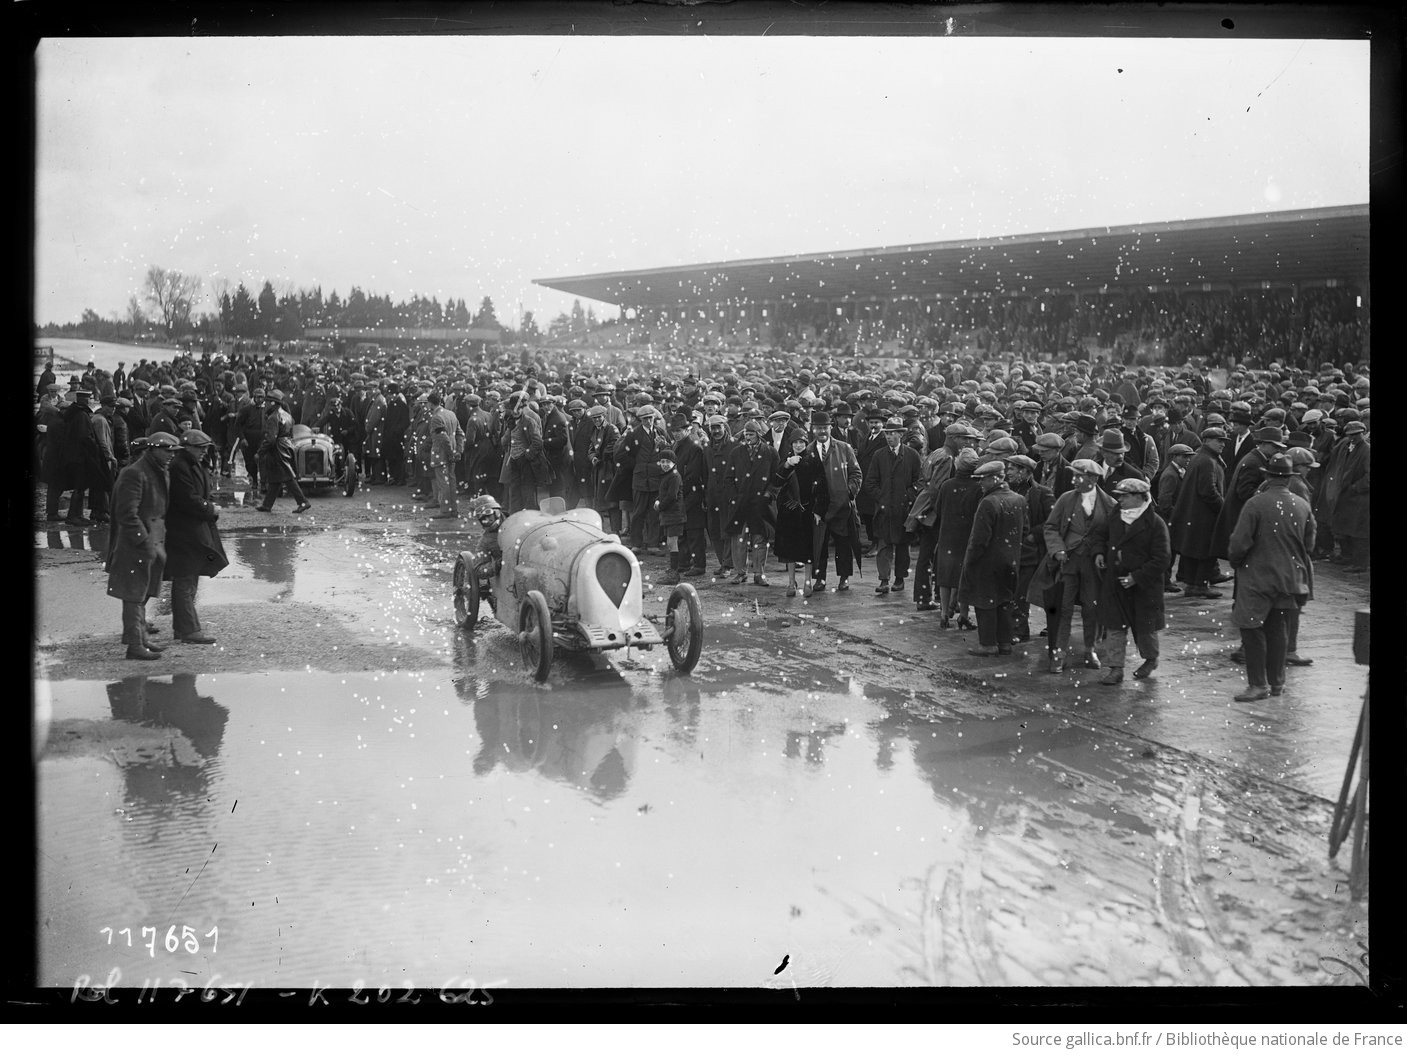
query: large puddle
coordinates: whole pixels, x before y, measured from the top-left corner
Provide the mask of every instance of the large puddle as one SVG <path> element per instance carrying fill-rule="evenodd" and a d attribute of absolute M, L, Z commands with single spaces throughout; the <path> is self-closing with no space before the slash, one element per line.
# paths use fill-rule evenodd
<path fill-rule="evenodd" d="M 918 721 L 856 690 L 798 692 L 785 700 L 750 687 L 704 692 L 687 680 L 650 671 L 578 670 L 549 690 L 525 682 L 504 639 L 469 646 L 463 673 L 370 675 L 277 674 L 55 683 L 49 737 L 58 743 L 84 720 L 115 718 L 147 726 L 149 741 L 117 744 L 106 757 L 52 756 L 40 769 L 42 984 L 61 985 L 119 968 L 126 984 L 158 976 L 272 985 L 442 985 L 455 978 L 525 986 L 984 983 L 1092 983 L 1076 964 L 1108 983 L 1172 983 L 1184 968 L 1174 949 L 1153 957 L 1113 949 L 1157 940 L 1159 846 L 1180 843 L 1191 801 L 1180 774 L 1058 718 Z M 1086 926 L 1085 958 L 1061 950 L 1058 930 L 997 952 L 980 897 L 994 893 Z M 165 951 L 170 926 L 191 928 L 199 951 Z"/>

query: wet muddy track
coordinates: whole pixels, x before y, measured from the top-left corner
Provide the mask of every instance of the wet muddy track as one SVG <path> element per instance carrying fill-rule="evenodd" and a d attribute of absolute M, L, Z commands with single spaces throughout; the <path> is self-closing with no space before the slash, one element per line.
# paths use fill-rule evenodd
<path fill-rule="evenodd" d="M 186 971 L 261 984 L 439 983 L 455 975 L 522 985 L 1330 984 L 1320 956 L 1348 958 L 1366 932 L 1366 906 L 1348 903 L 1344 870 L 1324 860 L 1325 799 L 1159 738 L 1157 724 L 1077 683 L 1029 677 L 1030 661 L 1004 670 L 956 659 L 957 640 L 916 648 L 910 613 L 878 614 L 867 596 L 786 602 L 780 591 L 701 585 L 708 629 L 702 662 L 690 678 L 676 676 L 662 652 L 617 654 L 605 670 L 578 656 L 559 659 L 546 686 L 529 681 L 509 632 L 488 622 L 471 639 L 454 629 L 448 583 L 454 555 L 473 533 L 369 522 L 328 529 L 283 524 L 227 530 L 230 574 L 202 586 L 202 618 L 221 638 L 215 649 L 175 645 L 158 665 L 113 662 L 113 629 L 55 631 L 39 650 L 50 746 L 40 770 L 44 984 L 120 967 L 127 978 Z M 104 944 L 100 930 L 170 919 L 221 932 L 218 954 L 166 956 Z M 93 576 L 69 548 L 44 574 Z"/>

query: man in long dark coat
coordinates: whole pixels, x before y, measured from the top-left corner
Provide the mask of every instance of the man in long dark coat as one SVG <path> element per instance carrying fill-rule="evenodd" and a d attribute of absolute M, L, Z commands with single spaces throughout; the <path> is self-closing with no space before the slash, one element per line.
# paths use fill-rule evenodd
<path fill-rule="evenodd" d="M 601 516 L 605 527 L 613 533 L 620 534 L 621 509 L 618 502 L 609 498 L 615 471 L 614 450 L 619 438 L 616 427 L 610 423 L 606 407 L 598 404 L 588 408 L 585 416 L 591 427 L 591 435 L 583 440 L 584 455 L 592 468 L 587 479 L 585 495 L 590 504 Z"/>
<path fill-rule="evenodd" d="M 730 456 L 738 441 L 732 438 L 726 417 L 715 413 L 707 419 L 708 444 L 705 450 L 707 474 L 705 495 L 706 531 L 719 565 L 714 574 L 714 579 L 724 579 L 733 572 L 731 543 L 726 531 L 723 510 L 727 494 L 729 463 Z"/>
<path fill-rule="evenodd" d="M 553 479 L 545 486 L 550 495 L 566 498 L 572 473 L 571 423 L 555 396 L 549 396 L 542 403 L 543 444 L 544 454 L 553 471 Z"/>
<path fill-rule="evenodd" d="M 1027 510 L 1019 566 L 1017 593 L 1012 606 L 1013 641 L 1025 643 L 1031 637 L 1029 617 L 1030 603 L 1028 592 L 1033 578 L 1045 554 L 1044 526 L 1055 500 L 1050 488 L 1033 480 L 1035 463 L 1029 456 L 1017 455 L 1007 461 L 1008 485 L 1027 502 Z"/>
<path fill-rule="evenodd" d="M 750 557 L 754 585 L 769 585 L 764 573 L 768 538 L 776 526 L 769 495 L 772 478 L 776 471 L 776 455 L 764 442 L 760 423 L 750 420 L 743 430 L 743 442 L 730 453 L 722 516 L 724 528 L 731 540 L 735 573 L 731 580 L 734 585 L 746 582 Z"/>
<path fill-rule="evenodd" d="M 825 591 L 828 555 L 833 547 L 838 591 L 848 590 L 848 579 L 853 573 L 860 545 L 859 533 L 860 525 L 854 502 L 863 484 L 863 474 L 855 451 L 850 444 L 836 437 L 829 415 L 824 411 L 815 411 L 811 420 L 812 443 L 807 453 L 818 460 L 824 476 L 827 495 L 827 509 L 820 524 L 816 526 L 812 570 L 812 581 L 806 594 Z"/>
<path fill-rule="evenodd" d="M 1166 460 L 1154 484 L 1153 499 L 1156 510 L 1165 523 L 1171 523 L 1176 503 L 1193 449 L 1185 444 L 1173 444 L 1168 450 Z M 1165 577 L 1165 592 L 1172 594 L 1181 593 L 1182 589 L 1173 580 L 1172 563 Z M 1173 558 L 1177 558 L 1177 550 L 1173 548 Z M 1185 581 L 1185 572 L 1180 577 Z"/>
<path fill-rule="evenodd" d="M 1189 462 L 1179 490 L 1169 526 L 1172 546 L 1180 555 L 1185 569 L 1181 573 L 1188 583 L 1183 595 L 1189 598 L 1218 599 L 1223 594 L 1208 587 L 1216 565 L 1214 535 L 1217 519 L 1223 504 L 1224 473 L 1219 456 L 1227 435 L 1221 428 L 1213 426 L 1202 431 L 1200 446 Z"/>
<path fill-rule="evenodd" d="M 587 407 L 584 400 L 574 398 L 566 405 L 570 421 L 570 440 L 571 458 L 569 483 L 566 494 L 568 508 L 578 507 L 584 503 L 587 507 L 594 507 L 594 496 L 592 484 L 593 466 L 589 455 L 595 435 L 595 430 L 592 420 L 586 413 Z"/>
<path fill-rule="evenodd" d="M 998 460 L 983 463 L 975 471 L 984 495 L 978 504 L 964 561 L 961 590 L 964 599 L 976 609 L 979 645 L 969 650 L 969 654 L 984 656 L 1011 654 L 1013 638 L 1011 607 L 1016 598 L 1027 505 L 1025 499 L 1011 490 L 1005 479 L 1005 463 Z"/>
<path fill-rule="evenodd" d="M 146 612 L 147 599 L 159 595 L 166 557 L 165 538 L 169 489 L 168 466 L 178 446 L 178 439 L 169 433 L 157 433 L 142 440 L 144 453 L 120 472 L 113 492 L 112 523 L 107 564 L 108 594 L 122 601 L 122 641 L 127 647 L 127 659 L 158 660 L 163 649 L 150 641 Z"/>
<path fill-rule="evenodd" d="M 203 630 L 196 609 L 196 597 L 199 578 L 216 576 L 229 563 L 216 524 L 220 514 L 212 499 L 213 489 L 209 473 L 202 462 L 213 442 L 205 433 L 192 429 L 182 437 L 180 449 L 169 464 L 169 497 L 166 515 L 166 560 L 162 578 L 171 582 L 173 633 L 178 641 L 195 644 L 213 644 L 217 639 Z"/>
<path fill-rule="evenodd" d="M 703 449 L 690 433 L 690 420 L 680 413 L 670 419 L 669 426 L 676 466 L 681 482 L 682 505 L 685 518 L 684 531 L 679 550 L 679 569 L 684 577 L 696 577 L 706 573 L 707 549 L 705 495 L 708 471 Z"/>
<path fill-rule="evenodd" d="M 880 547 L 876 557 L 879 580 L 875 594 L 884 596 L 892 591 L 889 582 L 891 569 L 894 577 L 893 591 L 902 593 L 904 580 L 909 566 L 908 536 L 905 525 L 908 512 L 917 496 L 922 465 L 918 453 L 902 441 L 907 428 L 900 417 L 890 417 L 882 430 L 886 447 L 874 453 L 865 474 L 862 491 L 875 504 L 873 535 Z"/>
<path fill-rule="evenodd" d="M 854 450 L 863 476 L 867 476 L 870 464 L 875 454 L 887 447 L 882 429 L 885 421 L 879 411 L 875 410 L 869 413 L 866 421 L 868 430 Z M 856 496 L 857 513 L 870 543 L 861 551 L 866 555 L 873 553 L 879 547 L 874 524 L 875 502 L 863 487 Z"/>
<path fill-rule="evenodd" d="M 1334 537 L 1338 540 L 1345 569 L 1348 573 L 1361 573 L 1368 569 L 1370 540 L 1369 521 L 1370 461 L 1371 445 L 1361 421 L 1349 421 L 1344 427 L 1344 435 L 1333 448 L 1325 473 L 1325 483 L 1322 500 L 1329 504 L 1329 520 Z"/>
<path fill-rule="evenodd" d="M 1149 677 L 1157 666 L 1160 654 L 1158 632 L 1165 627 L 1163 586 L 1171 558 L 1169 531 L 1153 506 L 1147 480 L 1125 479 L 1116 486 L 1117 514 L 1110 517 L 1106 565 L 1099 606 L 1101 623 L 1109 631 L 1104 660 L 1109 669 L 1100 683 L 1112 686 L 1122 682 L 1130 629 L 1143 662 L 1133 673 L 1138 680 Z"/>

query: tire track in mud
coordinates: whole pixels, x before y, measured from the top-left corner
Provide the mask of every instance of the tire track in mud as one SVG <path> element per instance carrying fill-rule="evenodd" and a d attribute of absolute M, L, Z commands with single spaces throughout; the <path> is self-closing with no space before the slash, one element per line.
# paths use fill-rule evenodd
<path fill-rule="evenodd" d="M 1154 860 L 1154 901 L 1160 922 L 1172 936 L 1179 966 L 1194 984 L 1227 985 L 1262 985 L 1272 981 L 1257 969 L 1243 950 L 1229 947 L 1219 911 L 1202 892 L 1208 874 L 1202 848 L 1205 782 L 1197 776 L 1187 775 L 1178 789 L 1176 798 L 1165 814 L 1172 821 L 1156 829 L 1158 848 Z"/>

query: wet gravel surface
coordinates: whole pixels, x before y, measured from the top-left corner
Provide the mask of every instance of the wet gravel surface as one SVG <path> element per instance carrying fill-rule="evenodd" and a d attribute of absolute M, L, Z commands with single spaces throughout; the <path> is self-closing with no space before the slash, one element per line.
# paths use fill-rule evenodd
<path fill-rule="evenodd" d="M 1316 657 L 1279 700 L 1236 705 L 1241 671 L 1227 662 L 1229 601 L 1209 606 L 1172 598 L 1159 677 L 1121 689 L 1099 688 L 1095 671 L 1043 674 L 1039 641 L 1002 662 L 967 657 L 974 635 L 938 627 L 901 598 L 875 599 L 862 578 L 851 595 L 785 599 L 779 573 L 770 589 L 699 583 L 707 627 L 703 659 L 690 677 L 676 675 L 661 651 L 618 653 L 603 667 L 577 655 L 559 658 L 544 686 L 525 675 L 509 631 L 486 621 L 470 637 L 454 626 L 449 580 L 455 554 L 474 540 L 466 523 L 428 519 L 402 489 L 376 488 L 352 498 L 322 497 L 305 517 L 231 504 L 220 521 L 232 566 L 201 586 L 201 614 L 216 646 L 172 645 L 157 663 L 123 661 L 116 603 L 103 594 L 102 530 L 36 532 L 41 984 L 71 985 L 75 976 L 186 977 L 189 983 L 442 985 L 453 979 L 522 986 L 1268 985 L 1352 983 L 1325 958 L 1357 962 L 1367 938 L 1367 903 L 1349 900 L 1345 853 L 1328 862 L 1325 836 L 1367 678 L 1351 661 L 1352 608 L 1366 604 L 1367 583 L 1325 569 L 1306 617 L 1301 652 Z M 171 925 L 192 927 L 198 951 L 163 946 Z M 667 588 L 649 589 L 646 612 L 661 614 Z M 663 573 L 663 558 L 645 558 L 647 577 Z M 166 600 L 151 605 L 169 637 Z"/>

